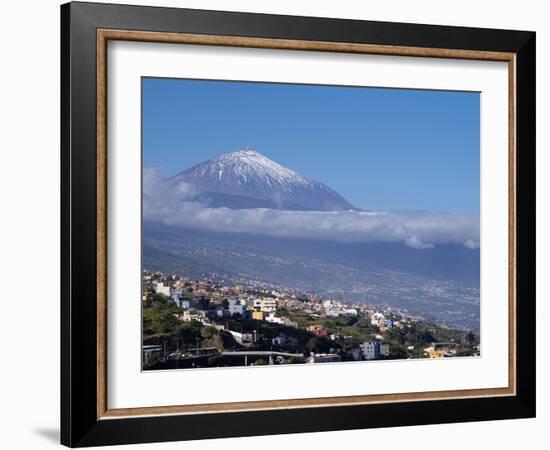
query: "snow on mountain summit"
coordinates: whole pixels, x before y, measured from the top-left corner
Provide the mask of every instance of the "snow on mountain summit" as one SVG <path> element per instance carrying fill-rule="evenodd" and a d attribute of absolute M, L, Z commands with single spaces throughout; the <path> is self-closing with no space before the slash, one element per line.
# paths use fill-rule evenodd
<path fill-rule="evenodd" d="M 337 193 L 323 184 L 302 175 L 277 163 L 251 148 L 245 148 L 241 150 L 222 154 L 208 161 L 199 164 L 166 180 L 169 186 L 175 186 L 183 182 L 193 185 L 212 206 L 237 208 L 264 207 L 278 209 L 305 210 L 345 210 L 355 208 Z"/>
<path fill-rule="evenodd" d="M 225 172 L 227 176 L 237 176 L 242 183 L 247 183 L 259 177 L 269 184 L 279 184 L 282 189 L 290 189 L 293 184 L 310 184 L 312 181 L 298 173 L 279 164 L 252 149 L 247 148 L 242 150 L 223 154 L 206 163 L 199 165 L 201 176 L 209 176 L 217 174 L 220 182 Z"/>

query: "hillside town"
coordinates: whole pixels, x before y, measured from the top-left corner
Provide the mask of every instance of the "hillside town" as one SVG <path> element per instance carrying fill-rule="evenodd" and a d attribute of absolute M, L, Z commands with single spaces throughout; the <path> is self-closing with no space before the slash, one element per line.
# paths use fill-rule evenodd
<path fill-rule="evenodd" d="M 323 298 L 315 294 L 271 287 L 250 281 L 230 285 L 208 278 L 198 280 L 176 275 L 143 271 L 143 347 L 142 356 L 144 370 L 153 370 L 237 366 L 320 363 L 423 358 L 438 358 L 468 356 L 480 356 L 479 336 L 473 331 L 447 328 L 390 308 L 381 309 L 366 303 L 348 303 L 341 299 Z"/>

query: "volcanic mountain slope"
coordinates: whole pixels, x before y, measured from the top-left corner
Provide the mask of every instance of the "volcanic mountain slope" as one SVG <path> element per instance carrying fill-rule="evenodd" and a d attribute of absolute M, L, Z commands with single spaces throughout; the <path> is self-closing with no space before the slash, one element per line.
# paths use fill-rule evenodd
<path fill-rule="evenodd" d="M 174 227 L 144 222 L 144 269 L 201 278 L 205 276 L 234 281 L 237 285 L 242 280 L 255 280 L 305 292 L 313 291 L 328 298 L 341 298 L 349 302 L 363 302 L 384 307 L 389 306 L 421 315 L 440 324 L 471 328 L 479 328 L 479 249 L 472 250 L 460 245 L 449 245 L 419 250 L 397 243 L 344 243 L 298 239 L 289 239 L 239 233 L 219 233 Z"/>
<path fill-rule="evenodd" d="M 166 180 L 164 185 L 175 188 L 182 183 L 190 184 L 211 207 L 226 207 L 235 209 L 250 208 L 266 208 L 287 210 L 339 211 L 355 209 L 351 204 L 336 192 L 324 184 L 306 177 L 273 161 L 254 150 L 248 149 L 227 153 L 197 165 Z"/>

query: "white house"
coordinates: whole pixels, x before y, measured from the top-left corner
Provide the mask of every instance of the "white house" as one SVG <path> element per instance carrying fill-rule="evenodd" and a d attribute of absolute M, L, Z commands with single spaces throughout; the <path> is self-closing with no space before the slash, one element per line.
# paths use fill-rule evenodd
<path fill-rule="evenodd" d="M 271 323 L 282 324 L 284 323 L 283 319 L 279 317 L 276 317 L 274 312 L 270 312 L 264 319 L 264 320 Z"/>
<path fill-rule="evenodd" d="M 180 316 L 180 320 L 187 322 L 194 321 L 192 320 L 200 321 L 204 319 L 205 315 L 204 311 L 196 311 L 192 312 L 188 310 L 185 310 Z"/>
<path fill-rule="evenodd" d="M 371 324 L 377 326 L 384 323 L 385 321 L 385 317 L 382 313 L 376 312 L 371 316 Z"/>
<path fill-rule="evenodd" d="M 198 302 L 194 299 L 187 299 L 184 297 L 179 297 L 178 302 L 179 306 L 184 309 L 197 308 L 198 304 Z"/>
<path fill-rule="evenodd" d="M 230 317 L 231 316 L 235 315 L 233 314 L 238 314 L 242 316 L 243 318 L 246 314 L 246 303 L 243 301 L 237 298 L 231 298 L 227 301 L 229 302 L 228 308 Z"/>
<path fill-rule="evenodd" d="M 170 287 L 163 282 L 158 282 L 154 287 L 156 293 L 165 295 L 166 296 L 170 296 L 171 292 L 170 291 Z"/>
<path fill-rule="evenodd" d="M 366 360 L 374 360 L 379 359 L 380 355 L 380 343 L 375 341 L 366 341 L 368 342 L 363 342 L 360 346 L 362 352 Z"/>
<path fill-rule="evenodd" d="M 275 312 L 277 309 L 277 304 L 276 299 L 269 297 L 263 297 L 260 302 L 260 307 L 261 311 L 269 313 L 270 312 Z"/>

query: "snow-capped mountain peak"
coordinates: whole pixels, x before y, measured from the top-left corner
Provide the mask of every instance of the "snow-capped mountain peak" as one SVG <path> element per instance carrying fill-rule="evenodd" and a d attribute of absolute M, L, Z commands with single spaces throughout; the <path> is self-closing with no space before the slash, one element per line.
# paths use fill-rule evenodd
<path fill-rule="evenodd" d="M 191 184 L 214 206 L 224 206 L 234 208 L 265 207 L 278 209 L 309 210 L 341 210 L 354 209 L 352 205 L 334 191 L 323 184 L 313 180 L 277 163 L 251 148 L 247 147 L 241 150 L 222 154 L 208 161 L 199 164 L 167 180 L 169 187 L 183 182 Z"/>
<path fill-rule="evenodd" d="M 303 185 L 313 183 L 308 178 L 273 161 L 251 148 L 245 148 L 245 149 L 233 152 L 223 154 L 206 163 L 201 164 L 201 176 L 217 174 L 220 182 L 224 175 L 232 177 L 237 176 L 242 183 L 248 183 L 259 177 L 269 184 L 274 184 L 285 190 L 291 189 L 293 184 Z"/>

